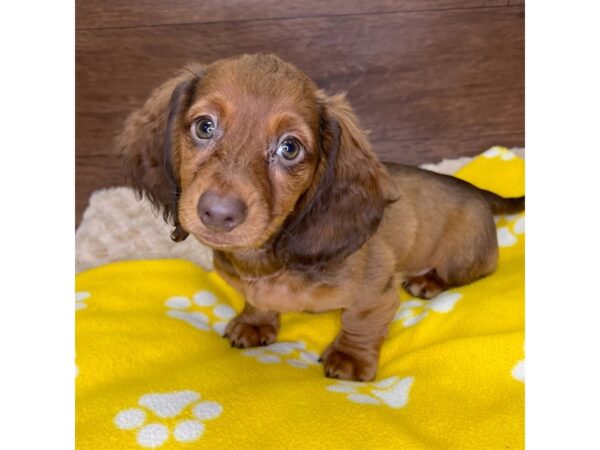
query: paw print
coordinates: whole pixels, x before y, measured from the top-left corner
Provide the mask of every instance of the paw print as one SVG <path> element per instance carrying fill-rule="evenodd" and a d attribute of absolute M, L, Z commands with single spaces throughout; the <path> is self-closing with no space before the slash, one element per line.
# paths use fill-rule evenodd
<path fill-rule="evenodd" d="M 407 301 L 402 302 L 394 318 L 394 321 L 400 321 L 404 327 L 410 327 L 420 322 L 428 316 L 431 311 L 439 313 L 446 313 L 452 310 L 457 302 L 462 296 L 462 293 L 446 291 L 430 300 L 411 299 Z"/>
<path fill-rule="evenodd" d="M 242 351 L 243 355 L 255 358 L 259 362 L 267 364 L 272 364 L 284 362 L 296 368 L 306 368 L 314 365 L 318 365 L 318 354 L 312 351 L 307 351 L 304 341 L 293 341 L 291 342 L 277 342 L 268 346 L 246 349 Z"/>
<path fill-rule="evenodd" d="M 197 441 L 202 435 L 205 428 L 204 421 L 217 418 L 222 412 L 222 407 L 217 401 L 200 401 L 200 393 L 188 390 L 169 393 L 152 393 L 141 396 L 138 401 L 138 407 L 122 410 L 114 417 L 114 425 L 121 430 L 137 430 L 136 441 L 141 447 L 156 448 L 164 444 L 171 436 L 177 441 L 183 443 Z M 151 419 L 152 423 L 146 423 Z"/>
<path fill-rule="evenodd" d="M 498 243 L 499 247 L 508 247 L 514 245 L 518 242 L 518 236 L 525 234 L 525 216 L 523 212 L 519 214 L 499 216 L 495 218 L 496 222 Z"/>
<path fill-rule="evenodd" d="M 227 304 L 218 303 L 216 296 L 209 291 L 199 291 L 190 298 L 186 296 L 175 296 L 166 300 L 165 304 L 168 309 L 166 314 L 171 317 L 179 319 L 184 321 L 196 328 L 208 332 L 211 328 L 221 336 L 224 334 L 225 328 L 229 320 L 234 317 L 236 313 L 234 309 Z"/>
<path fill-rule="evenodd" d="M 384 404 L 392 408 L 397 409 L 405 406 L 408 402 L 410 389 L 414 380 L 414 377 L 399 378 L 398 376 L 393 376 L 377 382 L 372 382 L 366 383 L 340 380 L 335 384 L 327 386 L 327 390 L 333 392 L 346 394 L 349 401 L 362 404 L 380 405 Z"/>
<path fill-rule="evenodd" d="M 76 311 L 87 307 L 87 304 L 83 302 L 88 299 L 91 295 L 91 293 L 86 291 L 77 291 L 75 295 L 75 309 Z"/>

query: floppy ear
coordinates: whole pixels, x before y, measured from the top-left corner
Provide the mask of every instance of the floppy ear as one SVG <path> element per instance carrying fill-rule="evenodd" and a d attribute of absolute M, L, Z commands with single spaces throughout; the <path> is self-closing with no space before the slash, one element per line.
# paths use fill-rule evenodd
<path fill-rule="evenodd" d="M 356 118 L 343 94 L 329 97 L 321 93 L 320 139 L 321 149 L 320 163 L 313 185 L 300 200 L 293 215 L 289 217 L 275 243 L 275 253 L 283 259 L 287 267 L 301 270 L 316 267 L 341 260 L 359 249 L 378 227 L 386 205 L 398 199 L 397 189 L 389 174 L 373 152 L 364 131 L 360 129 Z"/>
<path fill-rule="evenodd" d="M 171 221 L 174 227 L 170 237 L 175 241 L 182 241 L 189 235 L 180 225 L 177 213 L 177 205 L 180 193 L 179 179 L 173 169 L 175 153 L 173 149 L 177 144 L 177 139 L 181 118 L 192 102 L 194 93 L 204 68 L 199 65 L 188 65 L 177 74 L 154 91 L 144 105 L 127 118 L 123 130 L 117 138 L 117 147 L 122 156 L 126 176 L 133 186 L 140 198 L 145 195 L 156 209 L 161 212 L 166 223 Z"/>

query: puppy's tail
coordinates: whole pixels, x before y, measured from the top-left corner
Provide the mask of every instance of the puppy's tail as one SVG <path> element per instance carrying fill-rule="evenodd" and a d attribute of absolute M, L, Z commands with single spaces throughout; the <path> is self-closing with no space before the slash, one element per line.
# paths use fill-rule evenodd
<path fill-rule="evenodd" d="M 506 198 L 489 191 L 481 189 L 478 189 L 480 193 L 489 205 L 494 215 L 495 214 L 514 214 L 523 211 L 525 208 L 525 196 Z"/>

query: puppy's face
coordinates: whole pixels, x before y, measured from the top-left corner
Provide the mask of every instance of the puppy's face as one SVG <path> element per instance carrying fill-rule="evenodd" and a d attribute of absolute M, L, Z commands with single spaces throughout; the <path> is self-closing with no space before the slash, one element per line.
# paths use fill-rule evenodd
<path fill-rule="evenodd" d="M 234 59 L 214 64 L 208 67 L 192 95 L 189 108 L 183 113 L 178 130 L 178 145 L 174 151 L 175 166 L 181 189 L 178 207 L 179 219 L 183 228 L 209 246 L 222 250 L 235 250 L 252 247 L 260 247 L 278 231 L 301 197 L 313 183 L 319 158 L 319 108 L 313 83 L 292 66 L 275 59 L 260 60 Z"/>
<path fill-rule="evenodd" d="M 349 105 L 343 96 L 327 96 L 302 72 L 272 55 L 245 55 L 207 65 L 190 65 L 154 91 L 144 106 L 130 115 L 118 140 L 127 174 L 137 192 L 146 196 L 175 227 L 171 237 L 178 242 L 190 233 L 213 248 L 228 251 L 260 247 L 270 240 L 275 255 L 289 268 L 305 269 L 340 259 L 357 250 L 377 229 L 386 205 L 397 197 L 396 189 L 387 172 L 375 156 Z"/>

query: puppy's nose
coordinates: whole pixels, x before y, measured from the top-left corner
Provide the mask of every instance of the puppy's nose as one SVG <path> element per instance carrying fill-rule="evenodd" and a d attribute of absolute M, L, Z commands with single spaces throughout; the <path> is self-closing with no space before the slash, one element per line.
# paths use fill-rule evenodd
<path fill-rule="evenodd" d="M 237 198 L 229 196 L 224 196 L 213 191 L 209 191 L 202 194 L 197 205 L 197 211 L 200 218 L 205 226 L 214 232 L 228 232 L 244 222 L 247 212 L 247 208 L 244 202 Z"/>

